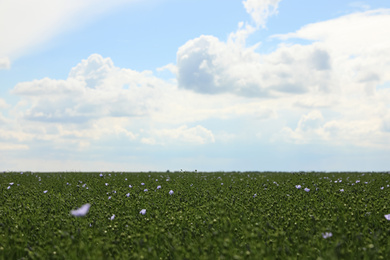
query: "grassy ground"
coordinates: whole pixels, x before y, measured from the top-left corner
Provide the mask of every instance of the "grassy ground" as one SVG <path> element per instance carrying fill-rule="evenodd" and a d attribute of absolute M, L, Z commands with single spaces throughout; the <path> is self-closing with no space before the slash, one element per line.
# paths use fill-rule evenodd
<path fill-rule="evenodd" d="M 203 173 L 199 172 L 149 173 L 7 173 L 0 174 L 0 258 L 5 259 L 298 259 L 390 259 L 390 222 L 384 217 L 389 213 L 390 173 L 302 173 L 226 172 Z M 87 203 L 91 204 L 89 212 L 83 217 L 76 217 L 69 213 Z M 141 209 L 146 209 L 146 215 L 140 214 Z"/>

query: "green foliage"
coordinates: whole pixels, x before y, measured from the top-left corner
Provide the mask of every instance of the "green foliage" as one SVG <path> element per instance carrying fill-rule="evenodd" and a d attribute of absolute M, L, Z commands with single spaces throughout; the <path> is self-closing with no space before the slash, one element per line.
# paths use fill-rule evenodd
<path fill-rule="evenodd" d="M 0 259 L 298 259 L 387 259 L 390 255 L 390 222 L 383 216 L 390 213 L 388 201 L 390 193 L 390 173 L 306 173 L 222 172 L 208 173 L 196 172 L 134 173 L 76 173 L 24 173 L 4 172 L 0 176 Z M 89 202 L 92 206 L 85 217 L 74 217 L 69 212 Z M 331 237 L 323 238 L 326 232 L 332 233 Z M 146 215 L 140 214 L 141 209 L 146 209 Z M 174 195 L 169 195 L 170 190 L 174 191 Z M 307 193 L 304 188 L 311 189 Z"/>

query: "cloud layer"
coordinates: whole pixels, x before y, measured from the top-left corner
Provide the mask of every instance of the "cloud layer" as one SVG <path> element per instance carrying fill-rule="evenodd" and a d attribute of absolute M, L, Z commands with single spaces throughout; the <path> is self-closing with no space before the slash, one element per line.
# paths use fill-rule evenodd
<path fill-rule="evenodd" d="M 62 80 L 46 78 L 16 84 L 10 92 L 20 99 L 13 107 L 0 98 L 0 153 L 38 151 L 44 147 L 50 147 L 50 151 L 62 151 L 67 159 L 72 159 L 71 151 L 88 152 L 98 157 L 110 149 L 116 150 L 127 149 L 134 154 L 152 153 L 156 148 L 171 151 L 178 149 L 196 150 L 202 147 L 219 147 L 219 154 L 246 144 L 253 149 L 268 146 L 286 146 L 297 147 L 310 144 L 320 149 L 326 147 L 356 147 L 389 153 L 390 141 L 390 64 L 388 60 L 390 56 L 390 29 L 382 24 L 390 24 L 390 9 L 373 10 L 350 14 L 331 20 L 310 24 L 288 34 L 272 36 L 270 40 L 279 42 L 274 51 L 265 54 L 259 46 L 245 46 L 245 39 L 252 33 L 264 27 L 268 18 L 277 13 L 278 1 L 247 1 L 243 4 L 255 24 L 241 23 L 238 29 L 225 40 L 209 35 L 202 35 L 188 41 L 178 49 L 176 65 L 170 64 L 166 66 L 177 78 L 169 80 L 159 78 L 151 71 L 140 71 L 117 67 L 112 59 L 94 53 L 71 68 L 67 78 Z M 9 61 L 2 59 L 0 63 L 0 68 L 9 68 Z M 135 156 L 134 163 L 140 158 Z"/>

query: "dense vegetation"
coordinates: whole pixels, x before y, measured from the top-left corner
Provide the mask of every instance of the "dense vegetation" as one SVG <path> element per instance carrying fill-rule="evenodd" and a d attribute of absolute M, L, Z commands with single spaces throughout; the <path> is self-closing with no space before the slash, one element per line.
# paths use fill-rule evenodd
<path fill-rule="evenodd" d="M 309 173 L 217 172 L 213 173 L 191 172 L 139 173 L 28 173 L 5 172 L 0 174 L 0 259 L 211 259 L 385 259 L 390 257 L 390 221 L 384 216 L 389 214 L 390 173 Z M 88 203 L 92 206 L 85 216 L 75 217 L 70 212 Z"/>

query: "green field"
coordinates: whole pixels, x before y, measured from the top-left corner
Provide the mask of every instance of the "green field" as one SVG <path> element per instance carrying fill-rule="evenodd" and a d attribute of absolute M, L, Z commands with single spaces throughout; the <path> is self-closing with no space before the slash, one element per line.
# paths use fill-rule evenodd
<path fill-rule="evenodd" d="M 390 223 L 384 215 L 390 214 L 390 173 L 315 173 L 215 172 L 211 173 L 195 172 L 133 173 L 57 173 L 5 172 L 0 174 L 1 201 L 0 206 L 0 259 L 7 259 L 308 259 L 390 259 Z M 86 216 L 76 217 L 69 213 L 87 203 L 92 204 Z M 143 209 L 147 209 L 144 215 L 139 212 Z"/>

